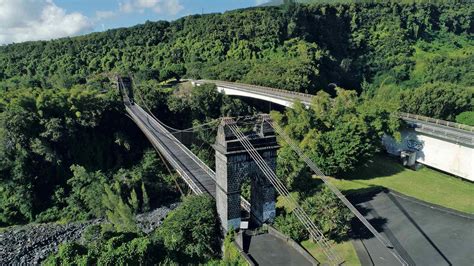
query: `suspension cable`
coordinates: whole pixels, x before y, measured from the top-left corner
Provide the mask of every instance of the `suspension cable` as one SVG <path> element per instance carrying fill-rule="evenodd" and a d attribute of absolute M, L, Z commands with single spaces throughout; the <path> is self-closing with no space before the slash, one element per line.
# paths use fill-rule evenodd
<path fill-rule="evenodd" d="M 184 196 L 184 194 L 181 188 L 178 183 L 176 178 L 172 172 L 169 166 L 167 161 L 164 158 L 161 152 L 157 149 L 156 150 L 161 160 L 167 169 L 168 172 L 173 179 L 176 187 L 179 191 L 182 196 Z M 131 119 L 131 120 L 135 122 L 133 118 L 128 114 L 125 115 Z M 179 172 L 175 170 L 177 174 L 178 173 L 179 175 Z"/>
<path fill-rule="evenodd" d="M 311 221 L 298 205 L 296 201 L 292 198 L 288 191 L 278 182 L 279 180 L 275 178 L 270 178 L 272 170 L 268 171 L 270 169 L 265 169 L 265 162 L 262 163 L 258 158 L 259 154 L 254 150 L 253 152 L 251 147 L 244 144 L 244 146 L 249 153 L 257 163 L 257 164 L 261 169 L 267 176 L 271 182 L 275 187 L 279 193 L 285 196 L 284 199 L 286 199 L 287 203 L 291 204 L 296 207 L 293 211 L 302 222 L 304 226 L 308 229 L 313 238 L 316 239 L 323 249 L 323 251 L 328 258 L 332 261 L 336 260 L 336 255 L 331 253 L 330 249 L 330 245 L 324 242 L 324 237 L 322 234 L 315 226 L 311 225 Z M 238 135 L 241 139 L 246 137 L 242 135 Z M 239 130 L 233 127 L 232 127 L 233 131 Z"/>
<path fill-rule="evenodd" d="M 273 128 L 275 132 L 279 134 L 285 141 L 300 157 L 325 184 L 363 224 L 377 239 L 382 245 L 386 247 L 393 256 L 403 265 L 408 265 L 408 263 L 399 255 L 392 249 L 394 249 L 393 245 L 380 234 L 355 207 L 330 181 L 328 178 L 302 150 L 294 142 L 283 130 L 280 126 L 273 122 L 265 116 L 263 116 L 263 120 L 269 124 Z"/>
<path fill-rule="evenodd" d="M 215 119 L 205 123 L 195 126 L 185 129 L 178 129 L 167 125 L 159 120 L 153 113 L 144 100 L 141 95 L 141 92 L 137 90 L 137 94 L 139 97 L 141 102 L 145 107 L 152 117 L 156 120 L 163 126 L 169 130 L 173 131 L 173 133 L 189 132 L 193 132 L 195 128 L 196 129 L 199 128 L 204 127 L 213 123 L 218 122 L 221 120 L 219 119 Z M 132 81 L 133 87 L 134 87 L 138 88 L 136 83 L 135 80 L 131 74 L 130 76 Z"/>
<path fill-rule="evenodd" d="M 294 206 L 293 212 L 313 238 L 321 248 L 323 252 L 331 263 L 336 265 L 343 262 L 342 258 L 333 250 L 328 240 L 324 236 L 324 235 L 317 227 L 303 209 L 293 197 L 264 160 L 250 142 L 247 136 L 245 136 L 237 126 L 234 120 L 228 118 L 224 120 L 233 133 L 249 154 L 266 177 L 288 204 Z"/>
<path fill-rule="evenodd" d="M 167 169 L 169 173 L 174 181 L 175 185 L 179 191 L 182 197 L 184 194 L 178 182 L 176 177 L 172 172 L 167 162 L 164 158 L 160 151 L 158 151 L 158 153 L 163 163 Z M 175 172 L 179 174 L 177 171 Z"/>

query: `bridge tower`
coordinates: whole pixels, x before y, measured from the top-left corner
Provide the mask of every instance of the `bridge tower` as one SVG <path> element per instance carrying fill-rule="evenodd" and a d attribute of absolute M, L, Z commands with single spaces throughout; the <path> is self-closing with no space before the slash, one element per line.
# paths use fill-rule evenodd
<path fill-rule="evenodd" d="M 216 169 L 216 200 L 217 210 L 222 226 L 225 230 L 233 229 L 239 229 L 241 221 L 241 200 L 240 195 L 242 183 L 246 180 L 250 179 L 251 187 L 251 196 L 250 200 L 251 206 L 250 221 L 253 226 L 259 226 L 263 223 L 269 222 L 273 222 L 276 213 L 275 206 L 275 189 L 252 159 L 240 142 L 230 129 L 228 124 L 236 124 L 232 119 L 223 119 L 219 127 L 215 145 Z M 275 171 L 278 146 L 275 134 L 272 128 L 261 119 L 251 132 L 246 133 L 255 148 L 270 167 Z"/>
<path fill-rule="evenodd" d="M 119 89 L 119 92 L 125 102 L 133 104 L 134 103 L 134 99 L 132 83 L 133 83 L 131 78 L 129 77 L 124 77 L 116 75 L 117 88 Z"/>

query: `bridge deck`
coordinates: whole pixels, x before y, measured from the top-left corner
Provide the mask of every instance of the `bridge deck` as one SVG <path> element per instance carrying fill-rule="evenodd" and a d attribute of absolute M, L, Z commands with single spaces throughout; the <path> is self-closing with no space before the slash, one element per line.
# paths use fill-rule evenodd
<path fill-rule="evenodd" d="M 398 113 L 398 116 L 417 131 L 437 137 L 469 145 L 474 145 L 474 127 L 459 124 L 452 122 L 404 113 Z M 292 102 L 296 99 L 300 100 L 306 106 L 310 105 L 314 95 L 267 87 L 245 84 L 232 82 L 209 80 L 198 80 L 193 82 L 199 85 L 207 83 L 212 83 L 219 87 L 232 89 L 247 93 L 251 97 L 256 95 L 260 95 L 275 99 L 280 99 L 288 102 Z"/>
<path fill-rule="evenodd" d="M 196 156 L 191 152 L 166 129 L 145 111 L 139 106 L 135 104 L 126 107 L 128 113 L 134 121 L 141 129 L 150 141 L 167 159 L 190 187 L 197 194 L 207 193 L 213 197 L 215 197 L 216 192 L 215 173 L 210 169 Z"/>

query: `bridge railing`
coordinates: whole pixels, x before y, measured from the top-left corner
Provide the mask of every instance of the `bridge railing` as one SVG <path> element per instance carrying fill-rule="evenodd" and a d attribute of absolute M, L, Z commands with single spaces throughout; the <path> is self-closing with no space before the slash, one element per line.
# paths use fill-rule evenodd
<path fill-rule="evenodd" d="M 439 119 L 436 119 L 424 116 L 407 113 L 401 112 L 398 113 L 398 114 L 400 118 L 412 119 L 414 120 L 431 123 L 457 129 L 466 130 L 464 131 L 474 132 L 474 127 L 467 125 L 457 123 L 443 120 Z"/>
<path fill-rule="evenodd" d="M 296 98 L 305 102 L 311 102 L 311 100 L 314 95 L 291 91 L 256 85 L 233 82 L 210 80 L 200 80 L 195 82 L 199 84 L 208 83 L 213 83 L 217 85 L 235 87 L 242 89 L 246 89 L 250 91 L 265 93 L 265 94 L 272 93 L 277 93 L 270 96 L 282 96 L 286 98 L 290 95 L 292 95 Z M 411 119 L 426 122 L 457 129 L 466 130 L 464 131 L 474 132 L 474 127 L 449 121 L 442 120 L 414 114 L 399 112 L 398 114 L 400 118 Z"/>
<path fill-rule="evenodd" d="M 416 130 L 427 133 L 450 140 L 454 141 L 458 143 L 463 143 L 471 145 L 474 145 L 474 135 L 464 134 L 459 134 L 458 132 L 440 127 L 438 126 L 432 126 L 429 124 L 423 124 L 421 123 L 416 125 Z"/>
<path fill-rule="evenodd" d="M 171 139 L 178 145 L 181 150 L 185 153 L 196 163 L 209 175 L 212 177 L 215 176 L 215 172 L 194 154 L 171 133 L 159 123 L 154 119 L 150 119 L 151 123 L 152 123 L 167 135 L 167 137 Z M 150 115 L 138 105 L 136 105 L 140 110 L 148 116 Z"/>
<path fill-rule="evenodd" d="M 168 138 L 172 139 L 184 153 L 203 169 L 215 182 L 217 182 L 215 179 L 215 172 L 206 164 L 182 143 L 172 134 L 163 126 L 157 121 L 150 116 L 146 111 L 137 104 L 134 105 L 147 116 L 152 124 L 157 127 L 166 134 Z M 197 195 L 202 193 L 198 187 L 187 174 L 183 171 L 179 171 L 180 175 L 184 178 L 186 182 Z M 250 211 L 250 204 L 245 198 L 241 197 L 241 205 L 246 211 Z M 170 155 L 166 158 L 173 160 Z"/>
<path fill-rule="evenodd" d="M 221 81 L 211 80 L 200 80 L 198 81 L 194 81 L 198 84 L 209 83 L 213 83 L 217 85 L 231 87 L 237 87 L 241 89 L 246 89 L 253 92 L 262 93 L 266 94 L 270 96 L 281 96 L 287 98 L 291 94 L 295 98 L 304 102 L 311 102 L 313 95 L 297 92 L 279 89 L 268 87 L 249 84 L 246 84 L 234 82 Z"/>
<path fill-rule="evenodd" d="M 180 168 L 179 164 L 169 152 L 159 143 L 154 140 L 154 137 L 148 129 L 146 125 L 135 114 L 127 105 L 126 109 L 127 113 L 131 116 L 136 123 L 145 134 L 155 148 L 162 152 L 165 156 L 188 185 L 197 195 L 204 193 L 193 181 L 191 177 L 184 171 Z M 148 118 L 150 121 L 149 117 Z"/>

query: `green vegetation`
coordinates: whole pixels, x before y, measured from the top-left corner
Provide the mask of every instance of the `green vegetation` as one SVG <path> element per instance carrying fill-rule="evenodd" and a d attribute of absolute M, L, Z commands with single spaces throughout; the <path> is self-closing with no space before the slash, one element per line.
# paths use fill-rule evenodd
<path fill-rule="evenodd" d="M 235 239 L 235 232 L 231 229 L 227 234 L 224 240 L 224 252 L 222 260 L 222 263 L 226 265 L 248 265 L 247 261 L 241 256 L 240 252 L 237 248 L 235 244 L 233 242 Z"/>
<path fill-rule="evenodd" d="M 415 90 L 410 92 L 403 92 L 400 96 L 401 109 L 407 112 L 426 116 L 434 118 L 449 120 L 455 120 L 455 114 L 460 114 L 467 110 L 471 109 L 471 100 L 473 95 L 466 90 L 459 90 L 456 85 L 448 83 L 432 83 L 430 84 L 423 85 Z M 461 116 L 461 121 L 463 117 Z"/>
<path fill-rule="evenodd" d="M 352 241 L 346 241 L 338 243 L 333 242 L 332 245 L 336 253 L 345 259 L 344 265 L 356 266 L 361 264 L 359 260 L 355 250 L 351 242 Z M 327 258 L 317 244 L 308 240 L 301 243 L 304 248 L 315 258 L 322 264 L 328 264 Z"/>
<path fill-rule="evenodd" d="M 401 123 L 390 114 L 398 109 L 472 125 L 474 56 L 473 21 L 474 8 L 473 4 L 417 1 L 394 2 L 317 0 L 302 6 L 287 0 L 281 7 L 252 8 L 216 14 L 190 16 L 171 22 L 148 22 L 142 25 L 58 40 L 20 43 L 0 47 L 0 226 L 33 222 L 85 220 L 105 216 L 111 224 L 90 230 L 86 244 L 68 243 L 48 259 L 48 264 L 162 264 L 178 263 L 241 264 L 235 250 L 219 262 L 218 234 L 213 201 L 202 196 L 188 199 L 166 219 L 162 227 L 151 235 L 140 234 L 134 222 L 134 215 L 178 199 L 184 185 L 166 167 L 139 130 L 125 115 L 120 97 L 107 73 L 135 73 L 135 100 L 155 114 L 170 127 L 183 128 L 212 121 L 220 116 L 253 114 L 258 109 L 239 100 L 217 93 L 213 84 L 190 89 L 189 83 L 173 84 L 183 78 L 200 78 L 238 81 L 315 94 L 314 102 L 308 110 L 299 103 L 293 108 L 273 117 L 323 171 L 343 179 L 333 182 L 347 193 L 383 186 L 434 203 L 472 213 L 472 185 L 428 169 L 414 172 L 377 156 L 368 166 L 361 166 L 380 150 L 380 138 L 384 132 L 395 136 Z M 336 242 L 349 261 L 357 261 L 347 241 L 351 216 L 319 182 L 311 178 L 311 173 L 284 142 L 280 141 L 277 173 L 327 236 Z M 210 166 L 215 166 L 211 144 L 215 140 L 215 128 L 197 130 L 187 145 Z M 309 237 L 291 214 L 291 206 L 280 206 L 275 225 L 296 240 L 302 241 Z"/>
<path fill-rule="evenodd" d="M 350 222 L 353 216 L 352 214 L 343 204 L 327 187 L 317 188 L 312 188 L 319 190 L 313 195 L 300 200 L 300 194 L 294 193 L 292 196 L 298 200 L 303 208 L 313 221 L 324 234 L 333 239 L 339 242 L 347 239 L 350 226 Z M 301 223 L 292 212 L 294 207 L 286 205 L 286 201 L 280 196 L 277 201 L 277 206 L 283 208 L 279 209 L 279 214 L 276 218 L 275 223 L 275 227 L 283 233 L 295 240 L 299 242 L 309 238 L 308 233 Z"/>
<path fill-rule="evenodd" d="M 456 116 L 456 122 L 472 126 L 474 126 L 474 111 L 465 111 L 467 112 L 460 113 L 460 114 Z"/>
<path fill-rule="evenodd" d="M 410 170 L 400 165 L 396 160 L 388 158 L 385 156 L 378 155 L 365 165 L 360 167 L 352 173 L 340 175 L 341 179 L 332 179 L 332 183 L 347 194 L 364 192 L 375 188 L 384 187 L 421 200 L 457 210 L 468 213 L 474 213 L 474 202 L 472 198 L 474 194 L 474 185 L 470 183 L 425 167 L 417 171 Z"/>
<path fill-rule="evenodd" d="M 106 216 L 107 212 L 118 208 L 125 212 L 139 213 L 171 201 L 176 201 L 179 195 L 174 176 L 167 169 L 155 151 L 146 151 L 150 146 L 132 121 L 124 115 L 123 107 L 114 85 L 106 78 L 99 78 L 82 85 L 76 85 L 70 89 L 16 89 L 0 92 L 0 192 L 0 226 L 36 221 L 41 222 L 62 220 L 63 222 L 89 219 Z M 211 84 L 183 93 L 179 89 L 175 94 L 173 88 L 163 88 L 154 80 L 138 82 L 136 93 L 140 102 L 144 102 L 154 113 L 169 114 L 164 120 L 173 126 L 190 127 L 195 122 L 203 122 L 225 115 L 249 114 L 254 110 L 237 99 L 231 99 L 218 93 Z M 194 133 L 201 146 L 192 147 L 212 166 L 213 160 L 210 144 L 214 142 L 215 130 L 209 132 L 202 130 Z M 109 200 L 102 201 L 101 195 L 107 195 Z M 120 217 L 107 216 L 118 222 Z M 185 188 L 182 181 L 178 186 Z"/>
<path fill-rule="evenodd" d="M 220 250 L 218 243 L 220 231 L 216 215 L 215 202 L 208 196 L 190 196 L 185 198 L 180 206 L 171 212 L 158 229 L 147 235 L 137 231 L 133 228 L 122 228 L 118 231 L 106 225 L 95 225 L 88 227 L 82 239 L 86 244 L 82 244 L 74 242 L 61 245 L 58 252 L 48 257 L 44 264 L 49 265 L 75 264 L 84 265 L 96 264 L 101 265 L 135 265 L 174 264 L 194 264 L 199 262 L 204 263 L 209 261 L 216 262 L 210 264 L 235 265 L 243 265 L 238 253 L 229 254 L 222 263 L 217 260 Z M 228 246 L 226 250 L 232 249 Z"/>
<path fill-rule="evenodd" d="M 126 137 L 135 132 L 127 126 L 127 121 L 120 112 L 118 97 L 112 89 L 102 93 L 100 87 L 95 88 L 91 85 L 78 85 L 71 89 L 22 89 L 0 92 L 0 166 L 0 225 L 27 222 L 41 216 L 39 220 L 50 220 L 51 216 L 59 217 L 59 211 L 69 203 L 76 202 L 81 205 L 75 207 L 93 216 L 99 211 L 94 204 L 93 196 L 79 195 L 66 198 L 69 194 L 81 193 L 81 189 L 89 188 L 91 193 L 97 192 L 106 178 L 98 170 L 112 170 L 120 165 L 127 167 L 123 162 L 124 157 L 135 161 L 140 155 L 138 151 L 143 149 L 141 142 L 128 142 Z M 85 166 L 92 173 L 85 173 L 79 166 Z M 47 213 L 40 214 L 52 206 L 56 206 Z M 64 212 L 78 213 L 74 209 L 69 209 Z M 88 210 L 84 210 L 83 205 L 89 205 Z M 68 177 L 75 176 L 67 183 Z M 79 213 L 74 216 L 88 215 Z M 92 180 L 98 184 L 91 184 Z M 117 142 L 125 144 L 121 146 Z"/>
<path fill-rule="evenodd" d="M 266 7 L 232 11 L 221 14 L 197 15 L 186 17 L 173 22 L 149 22 L 134 27 L 45 42 L 29 42 L 0 47 L 0 89 L 23 88 L 70 88 L 77 84 L 85 84 L 96 74 L 114 72 L 134 72 L 140 79 L 162 81 L 181 77 L 235 80 L 311 93 L 325 90 L 334 96 L 331 83 L 396 102 L 401 91 L 409 92 L 426 84 L 442 82 L 444 86 L 456 86 L 458 91 L 468 91 L 472 94 L 473 53 L 472 18 L 474 4 L 415 1 L 398 2 L 348 1 L 310 1 L 309 5 L 286 4 L 281 7 Z M 457 109 L 447 118 L 452 119 L 464 108 L 472 108 L 472 102 L 457 102 L 463 108 Z"/>
<path fill-rule="evenodd" d="M 166 248 L 173 251 L 172 255 L 173 260 L 181 264 L 204 262 L 215 257 L 220 253 L 219 238 L 220 231 L 215 204 L 215 201 L 209 196 L 192 196 L 186 198 L 180 206 L 167 217 L 156 233 L 156 237 L 161 240 Z"/>
<path fill-rule="evenodd" d="M 331 175 L 350 170 L 365 159 L 371 157 L 379 148 L 380 140 L 384 133 L 394 134 L 399 127 L 399 121 L 390 115 L 390 110 L 381 103 L 365 101 L 357 96 L 355 92 L 337 89 L 337 96 L 332 100 L 327 93 L 319 92 L 313 99 L 311 108 L 307 109 L 301 103 L 296 103 L 293 109 L 289 109 L 283 114 L 273 112 L 273 118 L 284 130 L 307 154 L 326 174 Z M 280 177 L 287 177 L 284 181 L 289 188 L 307 190 L 308 171 L 304 163 L 300 162 L 290 146 L 285 141 L 280 141 L 281 148 L 278 154 L 278 172 Z"/>

